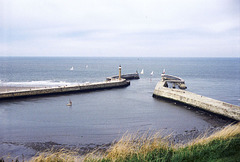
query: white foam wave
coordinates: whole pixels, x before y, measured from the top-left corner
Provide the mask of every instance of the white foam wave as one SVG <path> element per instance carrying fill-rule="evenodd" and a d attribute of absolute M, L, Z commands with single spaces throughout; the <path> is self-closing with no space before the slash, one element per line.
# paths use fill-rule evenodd
<path fill-rule="evenodd" d="M 74 83 L 62 81 L 54 81 L 50 80 L 46 80 L 44 81 L 34 81 L 18 82 L 6 82 L 0 81 L 0 86 L 6 86 L 21 87 L 36 87 L 51 86 L 51 87 L 56 86 L 74 85 L 78 84 L 79 83 Z"/>

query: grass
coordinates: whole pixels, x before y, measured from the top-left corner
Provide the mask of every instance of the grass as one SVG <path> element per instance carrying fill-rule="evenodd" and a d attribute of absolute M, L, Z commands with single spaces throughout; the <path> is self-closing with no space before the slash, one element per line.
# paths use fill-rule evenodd
<path fill-rule="evenodd" d="M 177 161 L 175 162 L 183 161 L 240 161 L 240 123 L 234 125 L 230 125 L 208 137 L 204 136 L 200 138 L 200 137 L 184 145 L 175 145 L 169 142 L 168 137 L 161 137 L 160 134 L 150 135 L 150 136 L 146 134 L 140 137 L 137 135 L 126 135 L 109 149 L 103 156 L 99 158 L 88 156 L 85 157 L 85 161 L 100 161 L 104 162 L 113 161 L 119 162 L 126 161 Z"/>
<path fill-rule="evenodd" d="M 224 161 L 228 161 L 233 162 L 240 161 L 240 123 L 236 124 L 230 125 L 219 131 L 218 131 L 207 137 L 206 135 L 198 138 L 184 145 L 178 144 L 173 144 L 169 141 L 170 136 L 164 137 L 161 136 L 161 133 L 152 134 L 146 133 L 142 135 L 136 134 L 125 134 L 119 141 L 114 144 L 105 152 L 100 152 L 97 150 L 85 156 L 80 156 L 75 152 L 63 150 L 56 152 L 48 152 L 42 153 L 35 157 L 30 160 L 36 162 L 49 162 L 56 161 L 60 162 L 71 161 L 87 161 L 108 162 L 115 161 L 113 162 L 136 161 L 171 161 L 175 162 L 184 161 L 192 161 L 196 162 L 201 161 L 217 161 L 219 162 Z"/>
<path fill-rule="evenodd" d="M 56 161 L 58 162 L 79 161 L 83 159 L 79 157 L 77 153 L 77 152 L 72 151 L 63 149 L 59 150 L 61 151 L 55 152 L 51 150 L 47 152 L 40 153 L 40 154 L 32 158 L 31 161 L 36 162 L 54 162 Z"/>

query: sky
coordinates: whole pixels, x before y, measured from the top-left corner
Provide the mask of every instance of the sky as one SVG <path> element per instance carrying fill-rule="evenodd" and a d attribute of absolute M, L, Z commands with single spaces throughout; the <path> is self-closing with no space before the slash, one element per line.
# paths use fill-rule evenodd
<path fill-rule="evenodd" d="M 240 0 L 0 0 L 0 56 L 53 56 L 96 57 L 240 57 Z"/>

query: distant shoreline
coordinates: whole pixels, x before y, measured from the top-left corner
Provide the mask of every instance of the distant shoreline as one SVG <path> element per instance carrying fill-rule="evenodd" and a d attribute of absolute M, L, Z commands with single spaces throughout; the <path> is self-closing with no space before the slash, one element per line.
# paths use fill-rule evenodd
<path fill-rule="evenodd" d="M 0 58 L 58 58 L 62 59 L 69 58 L 77 58 L 90 59 L 94 58 L 99 59 L 119 59 L 117 58 L 126 59 L 144 59 L 151 58 L 168 59 L 240 59 L 238 56 L 226 57 L 199 57 L 201 56 L 195 57 L 168 57 L 160 56 L 162 57 L 152 56 L 148 57 L 148 56 L 137 57 L 137 56 L 126 57 L 121 57 L 115 56 L 117 57 L 109 56 L 111 57 L 105 56 L 29 56 L 25 55 L 27 56 L 0 56 Z"/>

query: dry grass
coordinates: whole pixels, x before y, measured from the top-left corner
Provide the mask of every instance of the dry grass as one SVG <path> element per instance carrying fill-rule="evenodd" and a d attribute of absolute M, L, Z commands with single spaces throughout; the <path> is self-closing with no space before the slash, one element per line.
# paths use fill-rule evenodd
<path fill-rule="evenodd" d="M 162 137 L 160 132 L 152 134 L 148 132 L 141 135 L 138 133 L 135 134 L 125 133 L 119 141 L 114 144 L 106 151 L 104 155 L 97 154 L 93 153 L 87 155 L 84 159 L 86 161 L 98 161 L 102 159 L 107 159 L 111 161 L 115 161 L 119 159 L 123 159 L 127 157 L 127 156 L 138 155 L 145 156 L 150 152 L 158 148 L 168 149 L 169 145 L 168 138 L 171 136 L 163 137 Z"/>
<path fill-rule="evenodd" d="M 140 156 L 144 158 L 146 155 L 155 150 L 159 149 L 166 150 L 167 153 L 170 150 L 176 151 L 180 148 L 183 148 L 187 146 L 202 145 L 206 144 L 214 140 L 221 139 L 227 139 L 235 136 L 240 134 L 240 123 L 233 125 L 229 125 L 224 128 L 223 129 L 218 131 L 207 137 L 206 132 L 204 136 L 200 136 L 185 145 L 179 144 L 173 145 L 171 142 L 170 144 L 168 139 L 169 139 L 171 135 L 170 135 L 166 137 L 161 136 L 160 132 L 153 134 L 149 134 L 149 132 L 146 133 L 142 135 L 136 134 L 127 134 L 129 133 L 124 134 L 122 138 L 117 142 L 110 147 L 106 152 L 105 155 L 96 155 L 95 153 L 87 155 L 84 160 L 87 161 L 100 161 L 103 159 L 107 159 L 111 161 L 118 161 L 122 159 L 126 159 L 126 157 L 136 156 L 138 157 Z"/>
<path fill-rule="evenodd" d="M 52 151 L 53 150 L 41 153 L 38 155 L 34 157 L 29 161 L 31 162 L 56 162 L 54 161 L 63 162 L 69 162 L 82 161 L 82 159 L 79 155 L 78 157 L 78 153 L 76 152 L 64 149 L 59 150 L 61 151 L 56 152 Z"/>
<path fill-rule="evenodd" d="M 208 143 L 213 140 L 220 139 L 224 139 L 222 140 L 233 137 L 240 134 L 240 122 L 238 123 L 233 125 L 231 124 L 220 130 L 214 133 L 208 137 L 206 137 L 206 133 L 203 137 L 200 137 L 200 136 L 187 144 L 188 146 L 200 144 L 204 145 L 204 144 Z"/>
<path fill-rule="evenodd" d="M 208 137 L 206 135 L 198 138 L 192 141 L 185 145 L 174 145 L 168 141 L 171 135 L 167 136 L 168 137 L 163 137 L 160 132 L 152 134 L 148 132 L 144 134 L 138 134 L 140 133 L 133 134 L 125 133 L 120 140 L 116 142 L 105 152 L 100 152 L 96 150 L 89 154 L 83 157 L 78 156 L 77 152 L 68 151 L 66 150 L 62 150 L 58 152 L 48 152 L 42 153 L 32 159 L 31 161 L 38 162 L 47 161 L 45 162 L 52 161 L 123 161 L 129 158 L 133 157 L 137 160 L 142 159 L 148 159 L 149 154 L 153 153 L 160 150 L 165 150 L 164 154 L 167 155 L 172 156 L 171 152 L 180 152 L 181 156 L 181 150 L 185 148 L 189 148 L 194 147 L 197 145 L 204 145 L 209 143 L 214 140 L 224 140 L 231 139 L 231 137 L 240 136 L 240 123 L 236 124 L 227 126 L 221 130 L 214 133 Z"/>

